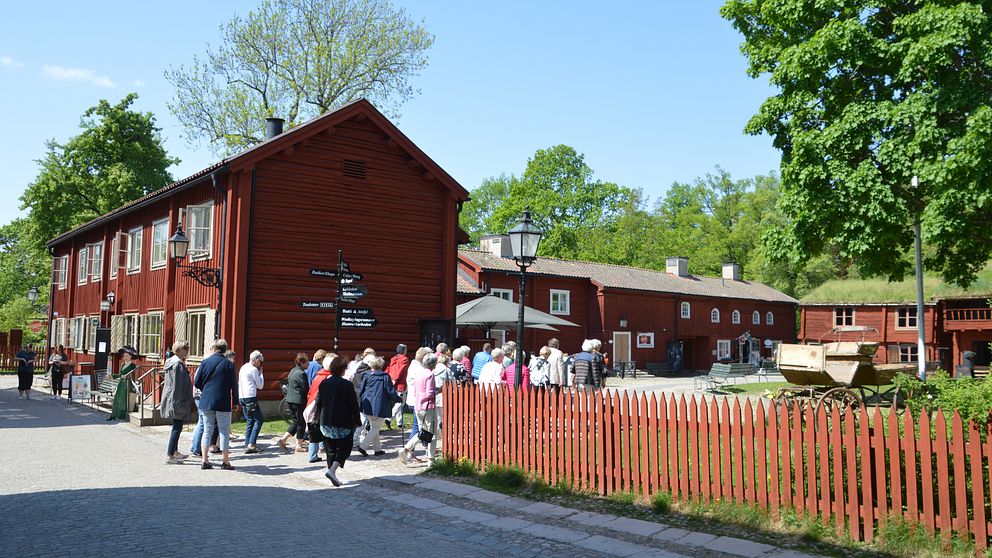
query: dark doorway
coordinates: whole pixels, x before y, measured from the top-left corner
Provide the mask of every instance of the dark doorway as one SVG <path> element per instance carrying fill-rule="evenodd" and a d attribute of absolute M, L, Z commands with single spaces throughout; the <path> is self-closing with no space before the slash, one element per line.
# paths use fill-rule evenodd
<path fill-rule="evenodd" d="M 990 366 L 990 361 L 992 361 L 992 350 L 990 350 L 990 342 L 986 340 L 984 341 L 974 341 L 972 350 L 976 353 L 974 364 L 976 366 Z"/>
<path fill-rule="evenodd" d="M 429 320 L 423 319 L 419 321 L 421 346 L 435 348 L 439 343 L 443 342 L 452 345 L 453 335 L 454 320 Z"/>
<path fill-rule="evenodd" d="M 96 344 L 94 370 L 98 371 L 101 370 L 106 371 L 108 368 L 108 361 L 111 331 L 109 328 L 98 327 L 96 331 Z"/>

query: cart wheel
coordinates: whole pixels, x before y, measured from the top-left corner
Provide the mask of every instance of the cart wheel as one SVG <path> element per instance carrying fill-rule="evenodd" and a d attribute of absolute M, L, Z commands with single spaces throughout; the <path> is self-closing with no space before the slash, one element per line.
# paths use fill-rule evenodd
<path fill-rule="evenodd" d="M 283 398 L 280 403 L 279 407 L 280 415 L 287 423 L 294 421 L 294 415 L 290 408 L 289 404 L 285 398 Z"/>
<path fill-rule="evenodd" d="M 855 391 L 849 388 L 843 387 L 837 387 L 827 391 L 819 398 L 818 407 L 823 407 L 825 411 L 829 412 L 836 408 L 841 415 L 849 408 L 853 410 L 862 407 L 863 401 Z"/>

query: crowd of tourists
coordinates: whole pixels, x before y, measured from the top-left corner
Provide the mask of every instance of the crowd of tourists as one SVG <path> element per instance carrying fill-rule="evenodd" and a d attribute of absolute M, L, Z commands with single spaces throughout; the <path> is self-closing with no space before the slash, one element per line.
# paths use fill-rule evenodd
<path fill-rule="evenodd" d="M 413 411 L 409 435 L 396 455 L 405 464 L 434 460 L 442 429 L 443 387 L 447 382 L 515 386 L 519 375 L 522 389 L 603 388 L 608 364 L 598 340 L 585 340 L 577 354 L 563 353 L 554 337 L 534 355 L 520 355 L 513 341 L 494 348 L 489 342 L 473 355 L 469 346 L 450 347 L 445 343 L 417 349 L 410 357 L 407 346 L 400 343 L 388 360 L 369 347 L 349 360 L 342 355 L 318 349 L 311 357 L 299 352 L 282 388 L 289 411 L 288 427 L 276 443 L 281 452 L 306 454 L 310 463 L 327 462 L 325 475 L 333 485 L 340 486 L 339 472 L 354 451 L 365 457 L 386 455 L 380 433 L 385 429 L 406 429 L 405 410 Z M 265 420 L 258 397 L 265 384 L 263 352 L 253 351 L 239 368 L 226 340 L 218 339 L 191 377 L 185 363 L 190 351 L 189 341 L 176 341 L 165 356 L 160 415 L 172 424 L 167 446 L 166 464 L 179 464 L 192 457 L 199 459 L 202 470 L 215 468 L 210 455 L 220 455 L 220 468 L 231 471 L 232 415 L 239 407 L 245 421 L 243 453 L 259 453 L 258 437 Z M 118 350 L 121 364 L 110 420 L 127 418 L 128 395 L 132 390 L 137 352 L 129 346 Z M 196 420 L 188 455 L 179 451 L 179 442 L 184 426 Z M 65 356 L 62 349 L 53 352 L 49 367 L 60 372 Z M 60 396 L 54 389 L 62 381 L 53 381 L 53 399 Z"/>

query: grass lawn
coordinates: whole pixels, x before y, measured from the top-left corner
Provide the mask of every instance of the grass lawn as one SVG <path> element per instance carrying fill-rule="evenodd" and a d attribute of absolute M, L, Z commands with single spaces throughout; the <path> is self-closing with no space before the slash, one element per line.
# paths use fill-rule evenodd
<path fill-rule="evenodd" d="M 789 382 L 770 382 L 760 381 L 758 382 L 742 382 L 735 384 L 722 386 L 716 391 L 722 393 L 749 395 L 762 395 L 767 392 L 774 394 L 781 388 L 792 386 Z"/>

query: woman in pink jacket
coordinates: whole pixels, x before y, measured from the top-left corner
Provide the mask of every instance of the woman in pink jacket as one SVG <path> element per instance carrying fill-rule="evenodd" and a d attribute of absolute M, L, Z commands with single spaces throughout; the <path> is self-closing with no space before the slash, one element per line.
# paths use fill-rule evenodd
<path fill-rule="evenodd" d="M 410 368 L 411 375 L 407 377 L 408 387 L 412 394 L 417 421 L 421 432 L 420 436 L 411 438 L 399 453 L 399 459 L 405 464 L 411 459 L 418 460 L 414 454 L 414 450 L 425 432 L 436 433 L 436 406 L 435 402 L 436 390 L 433 371 L 437 363 L 437 357 L 433 354 L 428 353 L 423 358 L 422 367 Z M 436 447 L 436 440 L 432 440 L 431 444 L 427 444 L 427 456 L 429 460 L 433 459 Z"/>

